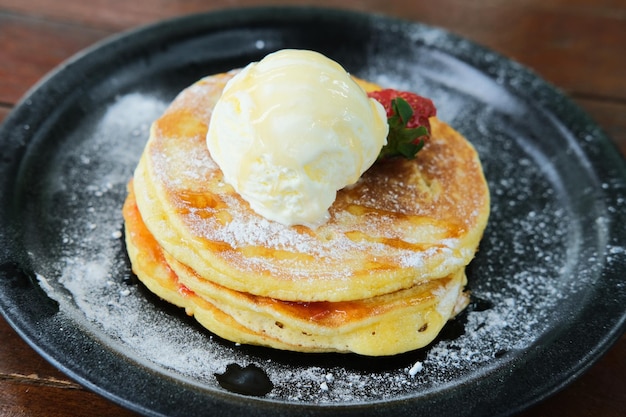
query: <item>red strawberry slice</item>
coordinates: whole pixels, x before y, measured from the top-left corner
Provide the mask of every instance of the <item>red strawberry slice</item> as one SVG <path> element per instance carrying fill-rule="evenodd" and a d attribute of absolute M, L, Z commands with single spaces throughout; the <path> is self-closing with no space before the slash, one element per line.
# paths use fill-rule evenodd
<path fill-rule="evenodd" d="M 369 97 L 379 101 L 385 109 L 388 118 L 389 128 L 387 143 L 380 152 L 379 159 L 386 157 L 402 156 L 411 160 L 423 146 L 430 134 L 430 127 L 429 118 L 436 115 L 436 108 L 431 100 L 411 92 L 401 91 L 390 89 L 385 89 L 367 93 Z"/>

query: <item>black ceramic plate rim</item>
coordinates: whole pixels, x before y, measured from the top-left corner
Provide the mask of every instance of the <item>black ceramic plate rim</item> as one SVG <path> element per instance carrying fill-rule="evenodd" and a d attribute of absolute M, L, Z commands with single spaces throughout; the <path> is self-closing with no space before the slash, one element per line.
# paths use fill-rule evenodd
<path fill-rule="evenodd" d="M 338 412 L 354 415 L 370 412 L 395 414 L 401 411 L 425 409 L 429 406 L 452 413 L 452 403 L 459 401 L 471 401 L 467 396 L 478 391 L 467 381 L 459 381 L 456 390 L 443 398 L 435 393 L 422 395 L 419 404 L 406 398 L 368 404 L 340 406 L 303 406 L 218 392 L 207 398 L 206 392 L 192 385 L 182 385 L 179 380 L 166 381 L 147 366 L 143 368 L 133 365 L 134 359 L 125 358 L 98 344 L 97 336 L 84 333 L 79 328 L 75 329 L 73 350 L 67 352 L 59 344 L 68 334 L 45 328 L 38 319 L 39 307 L 20 305 L 20 300 L 7 299 L 0 294 L 0 306 L 6 319 L 36 351 L 75 380 L 92 390 L 124 406 L 148 415 L 166 415 L 172 402 L 202 403 L 206 409 L 222 410 L 225 414 L 234 415 L 254 409 L 261 415 L 280 409 L 285 414 L 315 413 L 333 415 Z M 0 131 L 0 137 L 4 140 L 12 136 L 9 152 L 15 156 L 15 161 L 2 160 L 1 171 L 7 175 L 2 185 L 3 196 L 12 195 L 14 186 L 7 177 L 19 178 L 19 163 L 31 143 L 38 139 L 30 134 L 45 125 L 45 119 L 32 114 L 30 108 L 37 102 L 49 100 L 58 79 L 73 73 L 80 73 L 82 67 L 98 65 L 99 56 L 107 58 L 107 50 L 120 49 L 123 43 L 135 39 L 167 38 L 168 34 L 186 32 L 180 28 L 188 27 L 189 34 L 199 27 L 216 29 L 249 24 L 257 19 L 322 19 L 330 17 L 360 20 L 364 26 L 381 19 L 400 25 L 412 24 L 379 15 L 317 8 L 286 8 L 238 9 L 176 18 L 108 38 L 74 56 L 49 74 L 30 90 L 6 119 Z M 611 294 L 608 284 L 603 293 L 615 296 L 615 302 L 599 315 L 611 321 L 587 351 L 575 351 L 575 359 L 567 368 L 553 369 L 554 375 L 533 375 L 538 388 L 505 409 L 500 408 L 495 414 L 515 413 L 563 388 L 590 367 L 624 331 L 626 320 L 624 305 L 624 291 Z M 624 198 L 624 163 L 616 148 L 584 113 L 558 90 L 537 78 L 537 83 L 524 93 L 550 110 L 554 117 L 567 121 L 567 126 L 579 131 L 592 129 L 599 140 L 593 146 L 600 146 L 599 156 L 593 158 L 594 169 L 609 182 L 621 181 L 613 198 Z M 128 367 L 133 380 L 159 380 L 162 384 L 151 394 L 137 400 L 117 387 L 121 380 L 113 381 L 107 373 L 98 374 L 81 363 L 79 358 L 87 352 L 102 363 L 120 368 Z M 16 272 L 7 267 L 7 259 L 14 265 L 20 265 L 23 260 L 18 254 L 25 251 L 16 244 L 14 225 L 4 225 L 0 235 L 0 247 L 3 265 L 3 279 Z M 492 52 L 493 63 L 475 62 L 475 56 L 455 49 L 455 56 L 489 73 L 489 65 L 506 69 L 505 73 L 529 70 Z M 571 338 L 548 341 L 550 349 L 569 349 L 571 342 L 584 337 L 584 329 L 570 328 L 568 334 Z M 526 353 L 524 360 L 512 360 L 511 366 L 518 366 L 538 358 L 539 363 L 548 352 L 546 346 L 537 346 Z M 452 34 L 446 35 L 468 50 L 485 49 Z M 71 329 L 72 317 L 56 317 L 60 328 Z M 587 304 L 580 315 L 592 314 L 594 305 Z M 613 285 L 620 281 L 615 270 L 612 276 L 606 277 Z M 483 375 L 487 379 L 499 370 L 486 368 Z M 11 212 L 10 204 L 1 207 L 3 217 Z M 166 400 L 161 395 L 173 394 L 174 399 Z M 564 365 L 551 360 L 549 366 Z M 623 214 L 617 213 L 616 220 L 623 220 Z M 592 149 L 586 145 L 582 144 L 583 149 Z M 34 120 L 41 124 L 28 124 Z M 624 236 L 612 236 L 614 240 Z"/>

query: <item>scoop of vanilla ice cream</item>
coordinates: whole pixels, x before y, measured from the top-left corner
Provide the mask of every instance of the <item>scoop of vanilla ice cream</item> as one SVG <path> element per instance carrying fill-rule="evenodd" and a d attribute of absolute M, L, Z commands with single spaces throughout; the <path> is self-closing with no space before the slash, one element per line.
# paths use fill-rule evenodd
<path fill-rule="evenodd" d="M 212 113 L 207 138 L 207 145 L 212 158 L 222 170 L 225 181 L 232 186 L 254 211 L 268 219 L 287 225 L 305 225 L 315 228 L 329 219 L 328 209 L 334 201 L 338 190 L 355 183 L 374 162 L 386 142 L 388 127 L 385 110 L 376 100 L 370 99 L 339 64 L 317 52 L 301 50 L 283 50 L 268 55 L 258 63 L 251 63 L 228 82 Z"/>

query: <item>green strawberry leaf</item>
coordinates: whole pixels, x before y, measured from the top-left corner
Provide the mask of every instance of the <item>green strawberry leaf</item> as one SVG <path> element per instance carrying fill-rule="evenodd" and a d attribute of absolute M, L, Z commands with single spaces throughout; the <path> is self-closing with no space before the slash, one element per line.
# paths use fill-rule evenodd
<path fill-rule="evenodd" d="M 424 126 L 420 126 L 416 128 L 406 128 L 408 121 L 412 118 L 414 113 L 409 103 L 401 97 L 395 97 L 392 101 L 393 114 L 388 118 L 389 130 L 387 139 L 387 143 L 382 149 L 378 157 L 380 159 L 398 156 L 402 156 L 408 159 L 414 159 L 417 153 L 421 150 L 424 145 L 424 138 L 429 135 L 428 129 Z"/>

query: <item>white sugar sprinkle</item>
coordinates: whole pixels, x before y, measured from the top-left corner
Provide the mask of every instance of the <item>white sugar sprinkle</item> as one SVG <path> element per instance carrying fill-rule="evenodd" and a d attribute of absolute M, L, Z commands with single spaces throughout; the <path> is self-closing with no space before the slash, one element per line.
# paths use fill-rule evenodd
<path fill-rule="evenodd" d="M 580 243 L 584 235 L 572 214 L 560 206 L 561 184 L 553 184 L 544 167 L 523 145 L 524 140 L 504 116 L 515 103 L 514 97 L 493 98 L 504 107 L 497 107 L 472 99 L 470 94 L 454 92 L 446 83 L 437 83 L 436 73 L 420 71 L 424 63 L 418 61 L 390 66 L 373 58 L 366 73 L 358 74 L 391 86 L 412 89 L 433 98 L 442 118 L 467 133 L 481 155 L 492 193 L 492 217 L 469 275 L 473 298 L 490 303 L 488 308 L 467 311 L 463 334 L 453 339 L 442 339 L 427 349 L 409 354 L 404 365 L 367 371 L 318 358 L 309 362 L 283 360 L 282 356 L 227 343 L 190 324 L 182 311 L 177 316 L 133 285 L 129 287 L 130 271 L 123 252 L 121 207 L 126 194 L 126 183 L 131 176 L 148 135 L 148 126 L 168 105 L 163 99 L 137 93 L 121 94 L 87 137 L 69 136 L 47 168 L 49 199 L 41 211 L 66 213 L 56 226 L 61 244 L 58 253 L 33 252 L 31 262 L 38 267 L 38 282 L 50 297 L 58 301 L 62 312 L 76 318 L 84 328 L 95 328 L 105 344 L 142 364 L 149 361 L 157 373 L 186 379 L 211 389 L 220 389 L 213 377 L 231 363 L 262 363 L 275 387 L 267 398 L 313 404 L 359 402 L 400 397 L 453 384 L 460 377 L 471 375 L 536 342 L 559 319 L 559 306 L 577 299 L 575 294 L 593 284 L 601 254 L 584 252 L 591 262 L 574 271 L 572 258 L 589 249 Z M 251 231 L 278 244 L 289 238 L 261 221 Z M 626 249 L 617 245 L 609 250 L 609 261 L 623 261 Z M 251 238 L 231 229 L 233 243 L 244 243 Z M 480 79 L 488 103 L 495 87 Z M 606 219 L 593 224 L 599 229 L 610 227 Z M 428 42 L 441 42 L 440 37 L 432 35 Z M 378 358 L 370 358 L 366 364 L 380 363 Z M 345 363 L 359 361 L 350 355 Z M 622 207 L 608 207 L 608 211 L 626 209 Z M 420 259 L 406 259 L 418 265 Z"/>
<path fill-rule="evenodd" d="M 419 361 L 418 361 L 409 369 L 408 374 L 413 377 L 414 376 L 421 372 L 423 368 L 423 363 Z"/>

